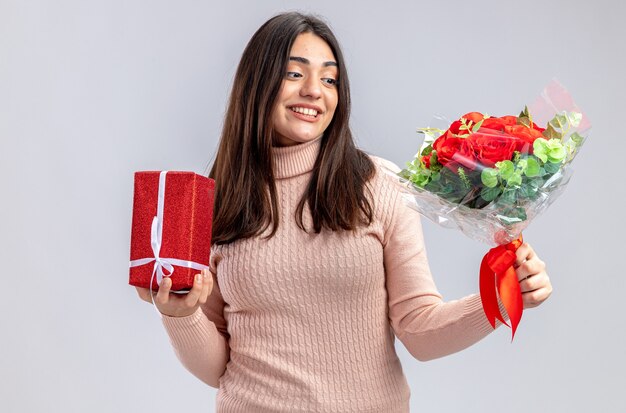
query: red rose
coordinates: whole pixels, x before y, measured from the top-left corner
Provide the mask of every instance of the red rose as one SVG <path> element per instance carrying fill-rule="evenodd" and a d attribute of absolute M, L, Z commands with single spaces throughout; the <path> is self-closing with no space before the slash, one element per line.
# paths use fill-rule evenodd
<path fill-rule="evenodd" d="M 477 161 L 482 165 L 486 167 L 494 167 L 496 162 L 512 159 L 513 153 L 516 149 L 520 140 L 514 137 L 487 132 L 485 133 L 479 130 L 468 138 L 474 150 Z"/>
<path fill-rule="evenodd" d="M 454 135 L 465 134 L 468 132 L 466 131 L 461 131 L 460 128 L 462 125 L 462 121 L 458 120 L 452 123 L 449 128 L 444 134 L 445 135 L 452 134 Z"/>
<path fill-rule="evenodd" d="M 427 169 L 430 169 L 431 165 L 430 161 L 431 161 L 432 152 L 422 157 L 422 161 Z"/>
<path fill-rule="evenodd" d="M 437 158 L 439 163 L 452 169 L 457 164 L 473 170 L 476 165 L 474 154 L 470 142 L 465 138 L 456 137 L 449 129 L 433 143 L 433 149 L 437 151 Z"/>
<path fill-rule="evenodd" d="M 467 121 L 471 121 L 475 124 L 484 119 L 484 115 L 482 113 L 478 112 L 470 112 L 466 114 L 461 117 L 467 120 Z"/>
<path fill-rule="evenodd" d="M 516 149 L 517 150 L 524 153 L 532 153 L 533 144 L 535 139 L 543 136 L 541 131 L 539 129 L 529 128 L 524 125 L 514 125 L 505 127 L 505 132 L 513 136 L 518 138 L 518 145 Z"/>
<path fill-rule="evenodd" d="M 508 115 L 499 118 L 502 122 L 505 125 L 509 126 L 516 125 L 517 123 L 517 117 L 515 116 Z"/>
<path fill-rule="evenodd" d="M 505 122 L 500 118 L 497 118 L 494 117 L 490 118 L 484 119 L 482 124 L 481 125 L 481 129 L 488 129 L 498 131 L 503 131 L 505 126 L 506 126 Z"/>

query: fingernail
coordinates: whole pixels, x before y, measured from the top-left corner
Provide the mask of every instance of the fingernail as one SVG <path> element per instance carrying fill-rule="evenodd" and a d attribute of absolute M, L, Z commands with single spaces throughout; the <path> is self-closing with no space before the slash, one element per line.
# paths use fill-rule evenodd
<path fill-rule="evenodd" d="M 195 279 L 196 282 L 199 283 L 202 281 L 202 275 L 200 274 L 196 274 Z"/>
<path fill-rule="evenodd" d="M 204 279 L 207 280 L 209 276 L 208 273 L 208 271 L 207 270 L 203 270 L 202 273 Z"/>

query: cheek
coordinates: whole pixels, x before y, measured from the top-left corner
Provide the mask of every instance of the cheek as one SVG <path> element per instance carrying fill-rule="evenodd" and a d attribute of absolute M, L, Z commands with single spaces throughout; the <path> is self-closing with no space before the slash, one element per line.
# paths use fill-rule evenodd
<path fill-rule="evenodd" d="M 331 121 L 334 117 L 338 104 L 338 100 L 336 96 L 335 95 L 333 99 L 329 99 L 329 103 L 327 104 L 327 108 L 331 116 L 329 116 L 329 118 Z"/>

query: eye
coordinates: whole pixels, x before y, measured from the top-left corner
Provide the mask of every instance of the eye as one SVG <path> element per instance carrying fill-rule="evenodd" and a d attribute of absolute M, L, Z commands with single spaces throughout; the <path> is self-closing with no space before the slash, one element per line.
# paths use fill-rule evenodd
<path fill-rule="evenodd" d="M 322 78 L 322 82 L 330 86 L 334 86 L 337 85 L 337 80 L 333 78 Z"/>
<path fill-rule="evenodd" d="M 289 79 L 294 79 L 301 78 L 302 76 L 302 74 L 298 72 L 289 71 L 286 73 L 286 77 Z"/>

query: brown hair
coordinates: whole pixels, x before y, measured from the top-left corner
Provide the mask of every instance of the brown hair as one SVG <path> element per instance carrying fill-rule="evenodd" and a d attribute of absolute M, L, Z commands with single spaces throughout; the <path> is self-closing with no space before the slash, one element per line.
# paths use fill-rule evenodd
<path fill-rule="evenodd" d="M 274 235 L 279 225 L 278 203 L 273 171 L 272 146 L 273 142 L 272 113 L 287 67 L 290 51 L 295 38 L 302 33 L 312 33 L 323 39 L 330 47 L 337 61 L 339 75 L 337 84 L 338 102 L 333 119 L 322 136 L 320 152 L 316 160 L 308 186 L 299 203 L 295 216 L 298 226 L 305 230 L 302 219 L 306 203 L 310 206 L 314 232 L 319 233 L 323 227 L 333 230 L 353 230 L 359 225 L 366 225 L 372 222 L 372 207 L 366 183 L 374 173 L 373 163 L 366 154 L 356 148 L 349 126 L 350 98 L 349 84 L 344 60 L 337 40 L 327 24 L 313 16 L 292 12 L 278 15 L 265 22 L 252 37 L 245 49 L 236 72 L 217 155 L 209 175 L 216 183 L 212 243 L 226 244 L 234 241 L 259 235 L 272 225 L 270 237 Z"/>

